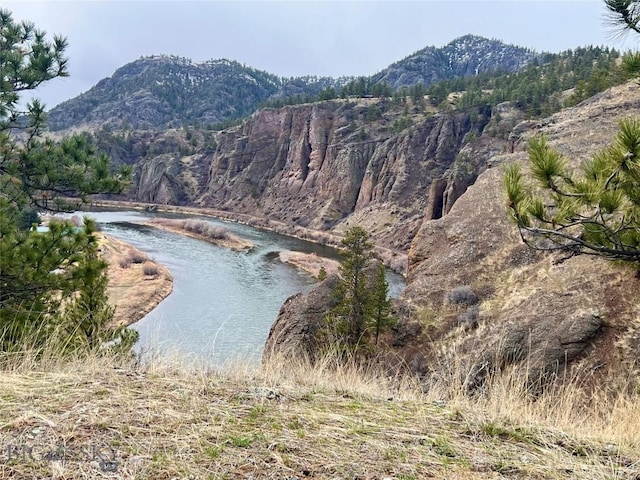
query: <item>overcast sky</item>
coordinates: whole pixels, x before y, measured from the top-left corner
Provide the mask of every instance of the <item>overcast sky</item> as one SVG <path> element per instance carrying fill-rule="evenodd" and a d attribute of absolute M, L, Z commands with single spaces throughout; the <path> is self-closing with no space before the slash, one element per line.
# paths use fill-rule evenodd
<path fill-rule="evenodd" d="M 607 25 L 603 0 L 417 1 L 241 1 L 115 1 L 58 1 L 1 1 L 0 6 L 11 10 L 15 19 L 32 21 L 47 32 L 65 35 L 69 41 L 69 78 L 54 80 L 38 90 L 38 96 L 52 107 L 87 90 L 119 67 L 140 57 L 155 54 L 173 54 L 188 57 L 195 61 L 226 58 L 282 76 L 315 75 L 370 75 L 426 46 L 441 46 L 462 35 L 471 33 L 538 50 L 556 52 L 585 45 L 607 45 L 622 49 L 637 48 L 637 42 L 631 37 L 621 40 L 613 38 Z"/>

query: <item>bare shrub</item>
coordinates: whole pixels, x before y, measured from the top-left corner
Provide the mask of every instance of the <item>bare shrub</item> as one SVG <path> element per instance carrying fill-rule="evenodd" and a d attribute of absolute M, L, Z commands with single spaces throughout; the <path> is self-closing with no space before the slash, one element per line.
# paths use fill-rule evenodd
<path fill-rule="evenodd" d="M 478 328 L 478 322 L 480 317 L 479 306 L 477 305 L 473 305 L 464 312 L 458 316 L 458 326 L 463 328 L 465 330 L 470 330 Z"/>
<path fill-rule="evenodd" d="M 181 222 L 181 226 L 187 231 L 201 235 L 209 239 L 219 240 L 228 238 L 229 232 L 223 227 L 213 225 L 205 221 L 190 219 Z"/>
<path fill-rule="evenodd" d="M 182 223 L 182 228 L 193 233 L 200 234 L 204 233 L 203 232 L 204 222 L 200 221 L 193 220 L 189 219 L 191 220 L 184 220 Z"/>
<path fill-rule="evenodd" d="M 129 257 L 125 257 L 125 258 L 120 259 L 119 264 L 120 267 L 124 269 L 124 268 L 128 268 L 131 264 L 132 262 L 130 258 Z"/>
<path fill-rule="evenodd" d="M 159 272 L 157 265 L 148 263 L 143 266 L 143 271 L 144 275 L 149 276 L 156 276 L 160 273 Z"/>
<path fill-rule="evenodd" d="M 225 228 L 218 226 L 214 226 L 210 225 L 207 234 L 209 238 L 222 239 L 224 239 L 228 237 L 228 232 Z"/>
<path fill-rule="evenodd" d="M 447 293 L 445 296 L 446 301 L 452 304 L 457 305 L 462 305 L 471 306 L 477 304 L 479 300 L 477 296 L 473 291 L 470 286 L 464 285 L 455 288 Z"/>
<path fill-rule="evenodd" d="M 145 255 L 139 252 L 135 252 L 131 251 L 128 255 L 127 260 L 131 263 L 137 264 L 141 264 L 147 261 L 148 257 Z"/>

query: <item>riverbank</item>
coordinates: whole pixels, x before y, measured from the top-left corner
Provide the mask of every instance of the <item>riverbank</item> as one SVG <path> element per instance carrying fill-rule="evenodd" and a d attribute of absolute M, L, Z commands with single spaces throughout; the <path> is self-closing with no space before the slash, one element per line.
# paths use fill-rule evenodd
<path fill-rule="evenodd" d="M 197 220 L 159 219 L 155 219 L 145 223 L 145 225 L 180 234 L 201 240 L 236 251 L 247 251 L 254 247 L 254 244 L 247 240 L 231 233 L 222 227 L 213 227 L 205 222 Z"/>
<path fill-rule="evenodd" d="M 342 249 L 341 237 L 325 231 L 319 231 L 297 226 L 292 226 L 285 223 L 261 217 L 204 207 L 195 207 L 163 205 L 129 201 L 93 200 L 88 204 L 89 208 L 93 206 L 103 208 L 129 209 L 150 212 L 175 213 L 206 216 L 249 226 L 296 238 L 318 244 L 330 246 L 338 249 Z M 387 267 L 397 273 L 406 277 L 407 263 L 408 256 L 407 252 L 397 251 L 382 247 L 376 246 L 374 251 Z"/>
<path fill-rule="evenodd" d="M 133 246 L 115 238 L 99 233 L 98 238 L 101 251 L 108 264 L 108 281 L 107 293 L 110 303 L 115 309 L 113 327 L 127 326 L 140 320 L 170 294 L 173 288 L 173 279 L 170 271 L 163 265 L 155 261 Z"/>
<path fill-rule="evenodd" d="M 328 275 L 338 273 L 340 263 L 339 261 L 321 257 L 314 253 L 307 253 L 291 251 L 284 251 L 279 253 L 280 260 L 308 273 L 317 278 L 319 277 L 322 267 Z"/>

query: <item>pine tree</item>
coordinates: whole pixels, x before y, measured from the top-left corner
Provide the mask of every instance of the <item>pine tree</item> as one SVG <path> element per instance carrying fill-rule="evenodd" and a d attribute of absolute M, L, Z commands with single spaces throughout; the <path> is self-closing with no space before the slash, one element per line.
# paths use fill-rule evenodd
<path fill-rule="evenodd" d="M 604 0 L 605 5 L 609 12 L 612 25 L 623 33 L 627 30 L 640 34 L 640 0 Z"/>
<path fill-rule="evenodd" d="M 329 340 L 338 344 L 339 348 L 345 349 L 350 353 L 356 353 L 370 344 L 372 334 L 374 338 L 373 344 L 377 345 L 380 334 L 394 323 L 389 313 L 390 303 L 384 265 L 380 262 L 373 273 L 370 265 L 373 255 L 372 250 L 374 246 L 370 239 L 370 234 L 360 226 L 354 226 L 347 231 L 342 242 L 344 249 L 342 253 L 344 258 L 339 269 L 340 279 L 334 291 L 336 306 L 325 319 L 327 329 L 331 334 Z"/>
<path fill-rule="evenodd" d="M 361 226 L 354 226 L 348 230 L 342 241 L 344 248 L 342 253 L 344 258 L 339 269 L 340 279 L 334 293 L 338 303 L 330 316 L 326 319 L 340 342 L 344 342 L 349 349 L 355 352 L 362 343 L 369 317 L 370 302 L 369 300 L 368 281 L 365 271 L 372 257 L 371 251 L 373 244 L 369 239 L 369 234 Z"/>
<path fill-rule="evenodd" d="M 345 248 L 344 253 L 344 259 L 341 264 L 340 269 L 341 279 L 340 284 L 343 295 L 341 303 L 338 307 L 343 313 L 347 321 L 347 338 L 350 345 L 355 346 L 361 341 L 365 330 L 367 314 L 368 300 L 367 279 L 365 271 L 372 257 L 371 252 L 373 244 L 370 240 L 370 235 L 361 226 L 355 226 L 347 231 L 342 243 Z"/>
<path fill-rule="evenodd" d="M 74 273 L 76 278 L 77 288 L 72 299 L 64 308 L 63 325 L 65 333 L 64 340 L 67 345 L 94 350 L 102 348 L 107 344 L 122 352 L 129 352 L 138 338 L 138 333 L 134 330 L 123 328 L 114 328 L 112 325 L 115 308 L 108 303 L 107 291 L 108 279 L 106 272 L 107 264 L 99 255 L 97 242 L 95 236 L 90 236 L 91 240 L 88 245 L 84 255 Z M 94 228 L 93 221 L 85 220 L 90 229 Z"/>
<path fill-rule="evenodd" d="M 388 283 L 386 279 L 386 269 L 382 263 L 378 263 L 375 274 L 371 296 L 372 322 L 375 337 L 374 344 L 378 345 L 379 336 L 384 330 L 394 325 L 394 320 L 390 315 L 390 310 L 391 302 L 388 297 Z"/>
<path fill-rule="evenodd" d="M 0 350 L 19 350 L 26 344 L 39 347 L 52 340 L 61 329 L 67 330 L 64 320 L 65 299 L 72 297 L 84 280 L 82 263 L 93 251 L 95 226 L 90 223 L 79 229 L 69 222 L 52 222 L 48 232 L 41 233 L 25 227 L 25 220 L 34 210 L 55 212 L 73 210 L 90 194 L 119 192 L 124 188 L 131 169 L 122 169 L 116 176 L 111 173 L 107 156 L 96 154 L 84 136 L 68 137 L 59 142 L 43 137 L 46 117 L 44 104 L 37 100 L 31 101 L 23 112 L 18 105 L 20 92 L 34 89 L 52 78 L 67 76 L 66 40 L 60 36 L 48 41 L 45 33 L 36 29 L 31 23 L 15 23 L 9 11 L 0 8 L 0 333 Z M 104 264 L 96 265 L 91 271 L 104 271 Z"/>
<path fill-rule="evenodd" d="M 544 137 L 534 138 L 529 142 L 528 151 L 531 164 L 531 173 L 541 189 L 541 194 L 535 193 L 515 163 L 505 171 L 504 185 L 508 199 L 509 213 L 519 229 L 523 241 L 531 247 L 542 250 L 561 250 L 572 254 L 588 254 L 633 263 L 640 269 L 640 119 L 626 119 L 620 122 L 619 131 L 611 145 L 595 155 L 581 166 L 581 175 L 576 174 L 569 169 L 567 160 L 549 147 Z"/>
<path fill-rule="evenodd" d="M 321 266 L 319 270 L 318 276 L 318 280 L 322 281 L 326 279 L 328 274 L 324 266 Z"/>

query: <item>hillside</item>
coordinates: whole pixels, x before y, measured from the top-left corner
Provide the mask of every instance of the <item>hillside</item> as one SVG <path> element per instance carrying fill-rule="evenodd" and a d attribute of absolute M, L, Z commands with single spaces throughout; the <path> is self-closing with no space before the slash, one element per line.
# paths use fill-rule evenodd
<path fill-rule="evenodd" d="M 138 59 L 120 68 L 110 77 L 102 80 L 88 91 L 53 108 L 49 115 L 49 126 L 52 131 L 74 128 L 90 129 L 105 126 L 111 129 L 163 129 L 188 125 L 215 125 L 249 115 L 267 100 L 276 101 L 292 97 L 307 101 L 316 98 L 320 92 L 328 88 L 338 92 L 352 78 L 303 77 L 287 79 L 225 59 L 197 63 L 177 56 L 156 56 Z M 501 71 L 508 72 L 520 70 L 537 55 L 527 49 L 506 45 L 501 42 L 468 35 L 460 38 L 441 48 L 428 47 L 392 65 L 369 80 L 372 84 L 386 82 L 394 87 L 418 84 L 429 85 L 437 81 L 476 75 L 483 72 Z"/>
<path fill-rule="evenodd" d="M 110 77 L 102 80 L 88 91 L 53 108 L 49 115 L 49 128 L 55 131 L 81 125 L 96 127 L 106 125 L 122 128 L 149 128 L 166 127 L 197 121 L 203 124 L 216 123 L 224 119 L 248 114 L 263 100 L 278 90 L 279 79 L 268 73 L 245 67 L 236 62 L 225 60 L 218 60 L 201 63 L 196 63 L 184 58 L 169 56 L 158 56 L 139 59 L 120 68 Z"/>
<path fill-rule="evenodd" d="M 424 215 L 409 250 L 407 285 L 394 309 L 400 323 L 386 338 L 393 352 L 388 362 L 402 369 L 408 368 L 430 380 L 455 365 L 462 369 L 465 382 L 470 390 L 481 389 L 492 376 L 517 372 L 534 392 L 553 379 L 561 383 L 571 379 L 581 382 L 587 391 L 629 391 L 637 397 L 640 342 L 640 279 L 635 268 L 616 265 L 599 258 L 579 256 L 569 258 L 534 251 L 525 246 L 507 216 L 501 180 L 504 164 L 526 160 L 526 140 L 536 134 L 547 134 L 550 145 L 566 155 L 568 163 L 575 167 L 612 141 L 620 119 L 640 115 L 640 85 L 630 81 L 543 120 L 521 122 L 513 129 L 503 150 L 488 151 L 491 140 L 482 136 L 469 143 L 458 156 L 475 157 L 484 152 L 484 168 L 450 208 L 435 217 L 433 205 L 439 205 L 449 186 L 447 181 L 432 183 Z M 318 346 L 313 336 L 331 306 L 321 300 L 330 295 L 326 282 L 307 295 L 292 297 L 285 304 L 272 328 L 265 351 L 313 353 Z M 473 305 L 448 302 L 449 294 L 460 288 L 471 290 L 477 298 Z M 624 377 L 619 383 L 611 380 L 620 374 Z"/>
<path fill-rule="evenodd" d="M 579 409 L 580 399 L 572 390 L 564 392 L 563 401 L 551 395 L 532 403 L 524 392 L 503 385 L 487 391 L 487 397 L 466 398 L 456 387 L 437 386 L 424 394 L 408 381 L 401 383 L 347 368 L 332 371 L 325 365 L 312 369 L 301 364 L 274 365 L 255 370 L 237 365 L 223 374 L 182 369 L 179 365 L 136 367 L 96 358 L 78 361 L 6 366 L 0 377 L 2 408 L 0 412 L 1 437 L 0 474 L 2 478 L 58 479 L 115 478 L 325 479 L 500 479 L 579 480 L 636 479 L 640 470 L 639 417 L 638 404 L 620 401 L 615 405 L 604 401 L 596 411 Z"/>
<path fill-rule="evenodd" d="M 495 39 L 489 39 L 474 35 L 465 35 L 440 48 L 431 46 L 420 50 L 393 64 L 372 76 L 373 83 L 386 82 L 394 89 L 417 84 L 428 86 L 441 81 L 457 78 L 471 77 L 481 73 L 494 72 L 517 72 L 542 55 L 529 49 L 507 44 Z"/>

